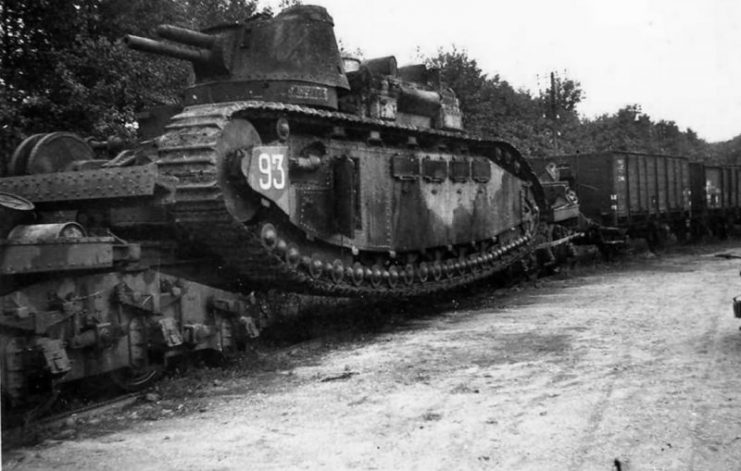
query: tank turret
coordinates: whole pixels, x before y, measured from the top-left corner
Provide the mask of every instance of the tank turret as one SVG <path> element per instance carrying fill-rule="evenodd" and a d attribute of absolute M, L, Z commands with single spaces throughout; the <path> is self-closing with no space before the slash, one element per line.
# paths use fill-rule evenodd
<path fill-rule="evenodd" d="M 158 41 L 131 35 L 125 37 L 126 44 L 134 49 L 191 61 L 195 72 L 195 84 L 185 91 L 185 105 L 242 100 L 259 100 L 308 105 L 336 109 L 338 89 L 349 90 L 333 28 L 333 20 L 323 7 L 299 5 L 283 11 L 273 18 L 257 15 L 240 24 L 228 24 L 208 28 L 201 32 L 169 25 L 161 25 L 156 33 L 168 42 Z"/>

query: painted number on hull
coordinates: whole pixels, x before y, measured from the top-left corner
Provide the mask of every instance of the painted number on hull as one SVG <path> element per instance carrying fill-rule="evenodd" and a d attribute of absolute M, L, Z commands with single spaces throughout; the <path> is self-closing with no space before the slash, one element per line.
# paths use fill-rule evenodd
<path fill-rule="evenodd" d="M 284 161 L 284 154 L 278 154 L 260 153 L 258 157 L 258 169 L 260 173 L 258 181 L 260 189 L 265 190 L 272 190 L 270 189 L 280 190 L 284 189 L 286 184 L 286 179 Z"/>
<path fill-rule="evenodd" d="M 250 155 L 243 156 L 241 163 L 241 170 L 248 184 L 254 191 L 263 196 L 266 201 L 270 201 L 288 213 L 290 212 L 290 189 L 291 185 L 289 167 L 289 148 L 285 146 L 254 146 Z"/>

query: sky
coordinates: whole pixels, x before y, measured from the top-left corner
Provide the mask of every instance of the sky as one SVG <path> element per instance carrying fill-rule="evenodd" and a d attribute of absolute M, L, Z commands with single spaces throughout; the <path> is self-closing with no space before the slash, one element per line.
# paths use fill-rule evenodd
<path fill-rule="evenodd" d="M 423 57 L 434 56 L 440 48 L 449 49 L 453 46 L 466 51 L 490 77 L 497 74 L 517 89 L 525 89 L 534 94 L 545 88 L 551 70 L 581 83 L 585 98 L 578 108 L 582 115 L 589 118 L 616 111 L 626 105 L 640 104 L 643 112 L 655 120 L 672 120 L 682 129 L 691 128 L 709 142 L 725 141 L 741 133 L 741 0 L 499 0 L 485 1 L 463 0 L 304 0 L 304 4 L 315 4 L 325 6 L 335 21 L 335 34 L 348 50 L 360 49 L 366 58 L 394 55 L 400 65 L 417 62 Z M 277 7 L 279 0 L 262 0 L 261 5 Z"/>

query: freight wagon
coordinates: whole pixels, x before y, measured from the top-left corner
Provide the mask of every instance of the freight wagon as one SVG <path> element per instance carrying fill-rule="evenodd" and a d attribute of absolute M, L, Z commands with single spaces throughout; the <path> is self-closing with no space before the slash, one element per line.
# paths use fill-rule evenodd
<path fill-rule="evenodd" d="M 690 176 L 691 204 L 693 209 L 692 220 L 697 231 L 709 230 L 713 233 L 722 237 L 726 236 L 731 225 L 739 219 L 739 210 L 741 206 L 741 167 L 735 166 L 705 164 L 700 162 L 695 162 L 689 164 Z"/>
<path fill-rule="evenodd" d="M 532 159 L 533 166 L 539 174 L 550 164 L 556 164 L 561 180 L 567 181 L 578 194 L 582 213 L 601 224 L 626 228 L 632 236 L 645 237 L 652 243 L 658 242 L 668 228 L 679 238 L 710 232 L 722 236 L 726 234 L 728 226 L 736 219 L 738 209 L 741 204 L 741 194 L 739 187 L 741 169 L 737 167 L 708 165 L 698 162 L 690 162 L 686 157 L 621 151 L 603 152 L 555 156 Z"/>

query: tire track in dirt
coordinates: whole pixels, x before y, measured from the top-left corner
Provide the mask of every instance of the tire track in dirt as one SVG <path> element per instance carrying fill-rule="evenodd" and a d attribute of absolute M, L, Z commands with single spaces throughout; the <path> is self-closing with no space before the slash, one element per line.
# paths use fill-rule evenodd
<path fill-rule="evenodd" d="M 731 263 L 720 265 L 683 255 L 614 268 L 497 297 L 488 296 L 461 309 L 415 317 L 373 334 L 356 336 L 315 349 L 297 348 L 266 381 L 234 377 L 233 386 L 245 394 L 226 401 L 215 397 L 205 412 L 154 422 L 138 422 L 104 437 L 89 437 L 27 452 L 22 469 L 99 469 L 102 462 L 124 469 L 417 469 L 613 470 L 616 457 L 626 464 L 621 471 L 645 469 L 738 469 L 741 455 L 741 410 L 734 401 L 719 403 L 738 396 L 741 338 L 730 318 L 729 291 L 739 278 L 730 274 Z"/>
<path fill-rule="evenodd" d="M 594 447 L 596 439 L 596 434 L 603 422 L 607 409 L 611 406 L 611 401 L 616 384 L 620 378 L 620 372 L 631 365 L 631 357 L 630 352 L 633 348 L 633 343 L 626 343 L 620 350 L 619 359 L 610 363 L 608 367 L 607 382 L 601 389 L 599 394 L 599 398 L 592 408 L 592 410 L 585 427 L 578 442 L 577 450 L 572 454 L 568 469 L 573 470 L 579 470 L 584 469 L 585 461 L 590 450 Z M 630 310 L 638 303 L 635 299 L 627 304 Z"/>
<path fill-rule="evenodd" d="M 724 290 L 725 294 L 718 298 L 724 309 L 717 310 L 711 318 L 697 349 L 699 354 L 708 354 L 702 373 L 695 387 L 693 399 L 698 402 L 693 410 L 694 420 L 691 427 L 691 450 L 688 467 L 690 471 L 708 469 L 708 464 L 715 469 L 739 469 L 739 461 L 738 441 L 741 440 L 741 415 L 736 404 L 729 404 L 741 388 L 741 382 L 738 376 L 738 362 L 741 351 L 741 336 L 736 332 L 721 329 L 732 316 L 730 302 L 733 290 L 731 285 Z M 726 427 L 717 427 L 718 415 L 726 421 Z M 720 464 L 718 454 L 724 455 Z M 728 453 L 731 449 L 736 453 Z"/>
<path fill-rule="evenodd" d="M 701 379 L 700 384 L 707 384 L 713 373 L 713 366 L 717 364 L 717 360 L 719 356 L 718 341 L 720 319 L 717 313 L 711 320 L 707 330 L 704 336 L 706 340 L 700 350 L 709 351 L 713 351 L 706 363 Z M 694 413 L 695 417 L 695 422 L 691 427 L 691 454 L 690 454 L 688 471 L 692 471 L 696 469 L 696 463 L 701 442 L 699 437 L 702 431 L 707 425 L 709 416 L 708 413 L 711 407 L 710 401 L 700 399 L 703 401 Z M 695 397 L 702 398 L 703 396 L 696 387 Z"/>
<path fill-rule="evenodd" d="M 718 359 L 722 356 L 719 345 L 721 315 L 728 315 L 728 309 L 717 309 L 729 299 L 723 292 L 726 269 L 702 259 L 681 257 L 658 260 L 650 265 L 650 271 L 636 279 L 645 293 L 654 293 L 643 307 L 641 300 L 624 303 L 620 312 L 629 321 L 619 331 L 619 337 L 625 344 L 613 366 L 616 370 L 602 390 L 602 396 L 594 405 L 569 469 L 606 469 L 612 465 L 617 469 L 738 469 L 721 465 L 707 467 L 711 463 L 718 464 L 718 456 L 707 458 L 709 448 L 713 451 L 712 439 L 704 438 L 703 431 L 715 425 L 710 423 L 712 413 L 720 404 L 722 391 L 727 390 L 725 378 L 719 379 Z"/>

